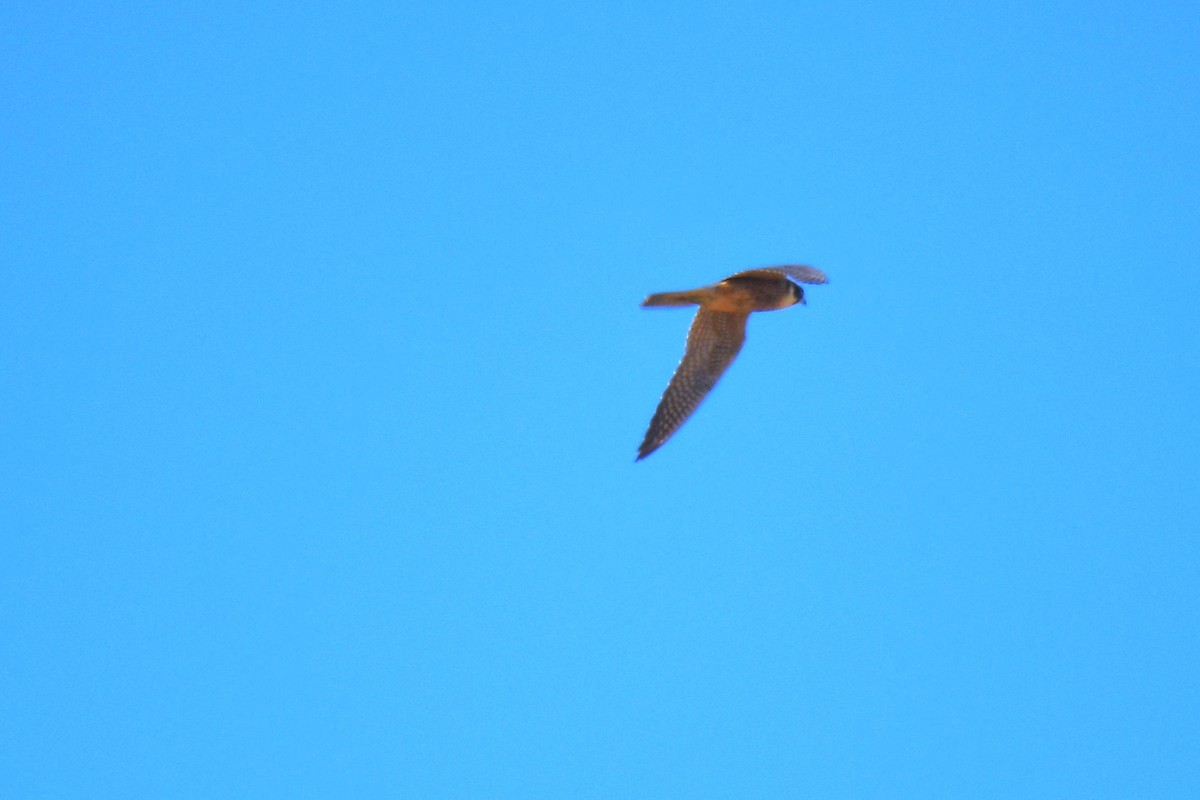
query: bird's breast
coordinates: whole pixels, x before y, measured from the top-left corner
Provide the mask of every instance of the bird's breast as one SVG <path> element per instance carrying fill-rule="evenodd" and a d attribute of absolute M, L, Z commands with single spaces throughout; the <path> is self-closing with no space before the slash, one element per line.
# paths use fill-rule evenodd
<path fill-rule="evenodd" d="M 706 308 L 716 311 L 739 313 L 780 309 L 794 304 L 795 300 L 785 283 L 761 281 L 728 281 L 716 284 L 712 297 L 704 304 Z"/>

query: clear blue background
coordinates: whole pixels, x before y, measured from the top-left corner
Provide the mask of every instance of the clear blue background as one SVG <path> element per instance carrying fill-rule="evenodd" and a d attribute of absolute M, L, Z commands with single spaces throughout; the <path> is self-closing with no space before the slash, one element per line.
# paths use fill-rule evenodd
<path fill-rule="evenodd" d="M 1200 798 L 1200 11 L 1194 3 L 1007 3 L 451 4 L 7 3 L 0 13 L 0 526 L 0 793 L 5 797 L 559 797 Z M 704 285 L 743 268 L 809 262 L 831 275 L 803 307 L 752 318 L 745 351 L 698 413 L 663 450 L 635 465 L 635 449 L 682 348 L 690 312 L 638 308 L 645 293 Z"/>

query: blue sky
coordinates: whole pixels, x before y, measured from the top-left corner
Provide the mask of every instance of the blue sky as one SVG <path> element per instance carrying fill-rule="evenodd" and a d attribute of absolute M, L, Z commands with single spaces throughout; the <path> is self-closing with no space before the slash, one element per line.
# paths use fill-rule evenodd
<path fill-rule="evenodd" d="M 1194 4 L 559 4 L 10 4 L 0 11 L 0 438 L 0 793 L 8 797 L 1159 797 L 1200 797 L 1200 378 L 1200 14 Z M 698 412 L 663 449 L 635 465 L 635 450 L 683 347 L 689 311 L 638 308 L 646 293 L 704 285 L 747 267 L 809 262 L 830 274 L 801 307 L 752 317 L 744 352 Z"/>

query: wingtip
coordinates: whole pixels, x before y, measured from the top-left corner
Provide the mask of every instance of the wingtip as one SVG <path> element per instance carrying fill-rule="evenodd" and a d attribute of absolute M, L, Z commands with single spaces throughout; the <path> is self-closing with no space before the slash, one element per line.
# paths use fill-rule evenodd
<path fill-rule="evenodd" d="M 802 265 L 801 268 L 804 272 L 804 277 L 800 280 L 815 285 L 823 285 L 829 282 L 828 277 L 824 271 L 807 265 Z"/>

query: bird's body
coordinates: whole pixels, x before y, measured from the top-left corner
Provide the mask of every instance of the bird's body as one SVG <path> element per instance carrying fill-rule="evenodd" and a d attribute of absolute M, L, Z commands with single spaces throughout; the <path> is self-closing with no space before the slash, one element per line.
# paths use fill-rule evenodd
<path fill-rule="evenodd" d="M 825 283 L 828 279 L 821 271 L 805 266 L 781 266 L 750 270 L 738 273 L 712 285 L 687 291 L 652 294 L 643 302 L 642 306 L 700 306 L 689 331 L 685 354 L 660 401 L 638 453 L 638 460 L 644 458 L 668 440 L 698 406 L 736 356 L 744 341 L 746 320 L 750 313 L 785 308 L 804 301 L 803 289 L 789 278 L 813 284 Z"/>

